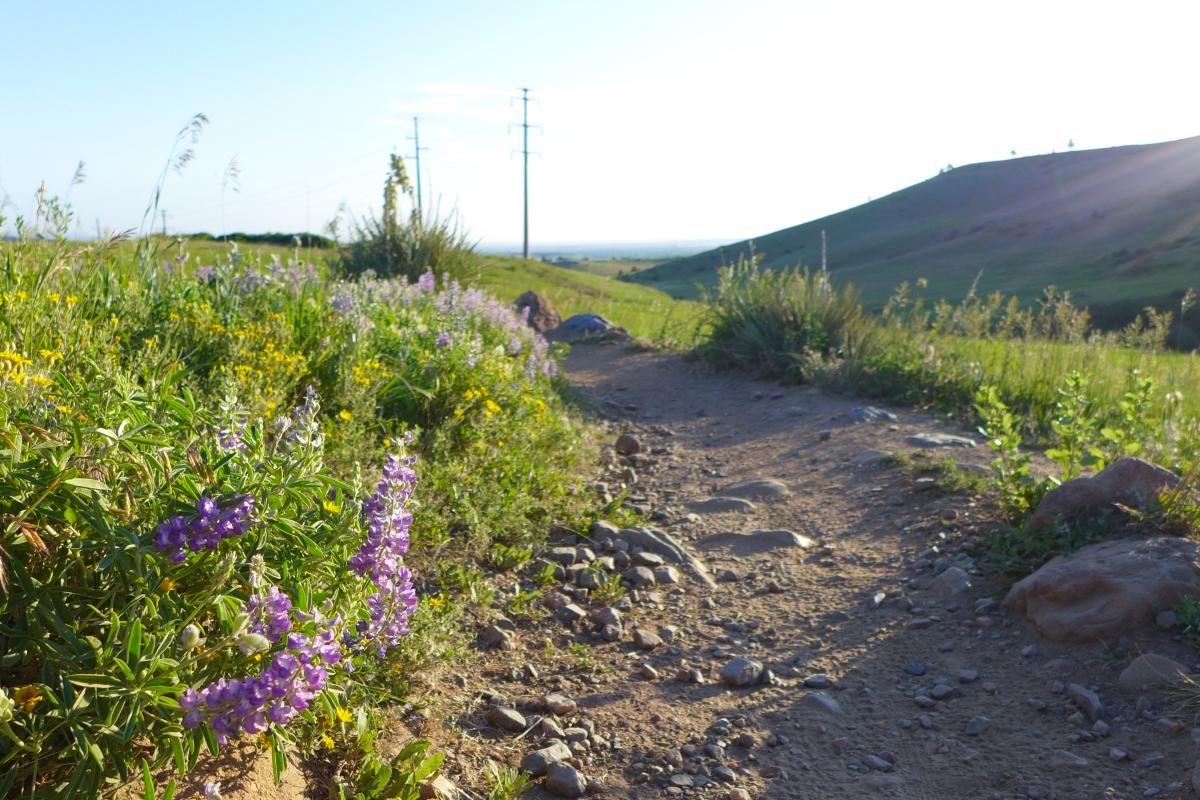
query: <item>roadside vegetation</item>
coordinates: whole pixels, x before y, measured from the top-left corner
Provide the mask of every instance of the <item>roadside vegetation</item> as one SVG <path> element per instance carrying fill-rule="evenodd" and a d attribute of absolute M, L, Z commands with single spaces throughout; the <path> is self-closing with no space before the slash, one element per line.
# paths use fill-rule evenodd
<path fill-rule="evenodd" d="M 929 306 L 920 296 L 921 283 L 900 285 L 879 316 L 865 314 L 853 288 L 833 286 L 827 273 L 795 269 L 771 270 L 752 257 L 721 270 L 716 290 L 706 298 L 709 337 L 698 350 L 713 362 L 798 382 L 811 381 L 900 404 L 931 408 L 978 427 L 995 453 L 992 486 L 1001 515 L 1010 525 L 991 540 L 990 555 L 1001 570 L 1015 574 L 1029 571 L 1057 553 L 1073 550 L 1103 532 L 1081 524 L 1034 531 L 1026 519 L 1045 492 L 1067 479 L 1101 469 L 1124 456 L 1138 456 L 1164 465 L 1182 475 L 1192 475 L 1200 458 L 1200 367 L 1194 355 L 1167 349 L 1173 314 L 1149 308 L 1123 330 L 1102 333 L 1090 327 L 1088 312 L 1051 286 L 1033 307 L 996 293 L 980 298 L 972 292 L 956 305 L 943 300 Z M 1181 491 L 1163 511 L 1177 521 L 1192 517 L 1190 494 Z M 1039 478 L 1031 468 L 1031 453 L 1037 449 L 1057 466 L 1054 474 Z M 1181 314 L 1191 309 L 1190 291 L 1181 304 Z"/>
<path fill-rule="evenodd" d="M 320 758 L 337 794 L 413 798 L 434 757 L 411 747 L 389 764 L 371 744 L 383 709 L 398 702 L 422 703 L 419 689 L 463 652 L 457 620 L 472 603 L 489 604 L 488 571 L 522 565 L 553 524 L 579 522 L 586 510 L 577 476 L 587 446 L 560 396 L 556 354 L 502 302 L 407 263 L 393 270 L 355 271 L 281 255 L 254 257 L 232 246 L 200 256 L 150 240 L 85 244 L 68 241 L 69 208 L 49 202 L 36 220 L 21 221 L 22 237 L 0 249 L 0 737 L 0 795 L 8 797 L 92 797 L 126 786 L 147 797 L 172 795 L 176 775 L 243 733 L 256 736 L 281 770 L 289 753 Z"/>

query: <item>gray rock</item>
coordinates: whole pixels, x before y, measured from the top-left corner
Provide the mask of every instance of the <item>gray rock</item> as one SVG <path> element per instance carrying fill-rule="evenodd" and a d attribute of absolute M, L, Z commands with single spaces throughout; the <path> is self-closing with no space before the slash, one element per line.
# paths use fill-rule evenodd
<path fill-rule="evenodd" d="M 966 725 L 964 729 L 965 734 L 971 736 L 980 736 L 990 725 L 991 720 L 985 716 L 980 715 L 972 718 Z"/>
<path fill-rule="evenodd" d="M 652 650 L 662 645 L 663 641 L 657 634 L 642 628 L 634 628 L 632 632 L 632 637 L 635 644 L 642 650 Z"/>
<path fill-rule="evenodd" d="M 864 764 L 871 769 L 876 771 L 888 773 L 892 772 L 896 769 L 894 764 L 876 755 L 867 755 L 862 759 Z"/>
<path fill-rule="evenodd" d="M 760 680 L 764 668 L 762 663 L 752 659 L 741 657 L 736 657 L 725 663 L 720 672 L 720 679 L 726 684 L 733 687 L 742 687 L 755 685 Z"/>
<path fill-rule="evenodd" d="M 958 678 L 961 683 L 973 683 L 978 680 L 979 674 L 976 670 L 970 669 L 963 669 L 958 671 Z"/>
<path fill-rule="evenodd" d="M 1053 755 L 1051 759 L 1052 763 L 1057 766 L 1070 767 L 1086 767 L 1090 764 L 1087 759 L 1065 750 L 1058 750 Z"/>
<path fill-rule="evenodd" d="M 619 533 L 619 528 L 614 524 L 606 520 L 596 520 L 590 525 L 589 534 L 594 541 L 598 541 L 605 538 L 614 539 L 618 537 Z"/>
<path fill-rule="evenodd" d="M 1147 687 L 1165 685 L 1179 681 L 1180 676 L 1189 674 L 1187 668 L 1167 657 L 1151 653 L 1137 656 L 1119 675 L 1119 684 L 1125 689 L 1134 691 Z"/>
<path fill-rule="evenodd" d="M 833 685 L 833 681 L 828 675 L 822 674 L 815 674 L 805 678 L 803 684 L 806 688 L 815 689 L 828 689 Z"/>
<path fill-rule="evenodd" d="M 586 618 L 586 613 L 583 608 L 573 603 L 569 603 L 562 606 L 558 611 L 558 618 L 565 624 L 572 624 Z"/>
<path fill-rule="evenodd" d="M 967 591 L 971 588 L 971 581 L 966 572 L 959 567 L 950 566 L 930 582 L 929 589 L 944 598 L 954 597 Z"/>
<path fill-rule="evenodd" d="M 488 722 L 494 726 L 508 732 L 522 732 L 527 725 L 525 717 L 514 709 L 498 705 L 489 707 L 487 718 Z"/>
<path fill-rule="evenodd" d="M 636 566 L 626 570 L 622 576 L 635 588 L 645 588 L 655 585 L 656 581 L 654 573 L 649 567 L 643 566 Z"/>
<path fill-rule="evenodd" d="M 620 535 L 630 546 L 661 555 L 666 561 L 682 566 L 695 578 L 710 588 L 715 587 L 715 583 L 709 575 L 703 563 L 690 553 L 666 532 L 652 528 L 636 527 L 621 530 Z"/>
<path fill-rule="evenodd" d="M 758 530 L 747 532 L 721 532 L 706 537 L 695 543 L 698 549 L 712 549 L 728 547 L 733 554 L 739 556 L 749 556 L 784 548 L 808 548 L 814 545 L 814 541 L 792 530 Z"/>
<path fill-rule="evenodd" d="M 960 690 L 956 687 L 947 683 L 941 683 L 934 686 L 930 691 L 929 696 L 936 700 L 944 700 L 959 696 Z"/>
<path fill-rule="evenodd" d="M 855 423 L 878 422 L 893 422 L 899 420 L 895 414 L 873 406 L 866 406 L 864 407 L 855 407 L 849 412 L 851 418 Z"/>
<path fill-rule="evenodd" d="M 521 762 L 520 770 L 531 773 L 534 777 L 540 777 L 546 774 L 552 765 L 556 762 L 566 761 L 571 758 L 571 751 L 563 741 L 554 741 L 545 747 L 527 754 Z"/>
<path fill-rule="evenodd" d="M 551 764 L 547 772 L 544 787 L 548 792 L 558 797 L 571 798 L 578 798 L 585 794 L 587 783 L 583 776 L 571 765 L 559 761 Z"/>
<path fill-rule="evenodd" d="M 651 567 L 652 568 L 663 565 L 665 561 L 663 557 L 657 553 L 646 551 L 640 551 L 633 554 L 632 560 L 635 565 Z"/>
<path fill-rule="evenodd" d="M 1076 683 L 1072 683 L 1067 686 L 1066 694 L 1094 723 L 1103 713 L 1103 707 L 1099 695 Z"/>
<path fill-rule="evenodd" d="M 668 565 L 663 565 L 654 568 L 654 576 L 657 584 L 663 584 L 668 585 L 680 583 L 680 573 L 674 566 Z"/>
<path fill-rule="evenodd" d="M 561 341 L 571 343 L 586 341 L 628 341 L 631 337 L 624 329 L 617 326 L 599 314 L 577 314 L 564 321 L 556 327 L 544 332 L 545 338 L 550 341 Z"/>
<path fill-rule="evenodd" d="M 824 691 L 814 691 L 806 693 L 801 699 L 800 702 L 809 708 L 820 713 L 839 716 L 843 714 L 843 709 L 836 699 Z"/>
<path fill-rule="evenodd" d="M 552 561 L 565 566 L 569 566 L 575 563 L 577 558 L 577 549 L 574 547 L 562 546 L 564 547 L 554 547 L 544 553 L 545 557 Z"/>
<path fill-rule="evenodd" d="M 693 512 L 704 514 L 736 512 L 737 513 L 747 513 L 755 511 L 757 507 L 748 499 L 733 497 L 716 496 L 700 500 L 689 502 L 686 506 Z"/>
<path fill-rule="evenodd" d="M 972 439 L 962 436 L 933 432 L 922 432 L 908 436 L 908 442 L 916 446 L 926 448 L 949 447 L 976 447 L 976 442 Z"/>
<path fill-rule="evenodd" d="M 763 499 L 777 499 L 785 497 L 791 494 L 790 489 L 781 481 L 769 478 L 762 478 L 743 481 L 724 488 L 718 493 L 722 496 L 731 497 L 737 497 L 750 500 Z"/>
<path fill-rule="evenodd" d="M 481 630 L 479 634 L 479 642 L 483 647 L 505 649 L 512 649 L 514 646 L 511 640 L 511 634 L 506 630 L 496 625 L 492 625 Z"/>
<path fill-rule="evenodd" d="M 593 610 L 590 615 L 590 619 L 597 625 L 622 625 L 623 614 L 615 608 L 609 606 Z"/>

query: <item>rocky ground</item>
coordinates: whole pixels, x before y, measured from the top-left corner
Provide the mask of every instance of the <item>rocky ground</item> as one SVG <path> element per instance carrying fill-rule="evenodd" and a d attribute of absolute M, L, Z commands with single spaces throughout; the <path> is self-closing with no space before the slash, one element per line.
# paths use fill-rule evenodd
<path fill-rule="evenodd" d="M 991 453 L 946 436 L 968 435 L 926 415 L 897 409 L 872 421 L 861 400 L 712 373 L 674 355 L 608 346 L 580 346 L 568 359 L 568 374 L 610 426 L 616 443 L 601 493 L 629 483 L 632 502 L 652 515 L 654 529 L 627 531 L 598 527 L 588 540 L 562 536 L 545 556 L 557 563 L 563 584 L 547 597 L 550 613 L 535 622 L 497 618 L 481 631 L 479 670 L 459 680 L 479 701 L 462 722 L 462 748 L 540 773 L 556 763 L 531 796 L 774 798 L 1113 798 L 1190 796 L 1200 730 L 1172 693 L 1149 689 L 1124 671 L 1141 652 L 1163 653 L 1191 672 L 1200 660 L 1176 633 L 1148 630 L 1112 645 L 1054 646 L 1000 605 L 1008 584 L 982 576 L 969 555 L 991 511 L 962 495 L 942 495 L 930 479 L 916 479 L 881 455 L 931 449 L 978 470 Z M 595 587 L 606 574 L 620 574 L 631 591 L 610 607 Z"/>
<path fill-rule="evenodd" d="M 1080 798 L 1192 797 L 1200 731 L 1178 692 L 1146 686 L 1167 673 L 1200 671 L 1200 659 L 1167 618 L 1107 644 L 1055 645 L 1002 605 L 1009 582 L 988 575 L 971 559 L 994 514 L 985 501 L 943 492 L 934 478 L 918 477 L 885 454 L 927 451 L 978 472 L 992 456 L 965 431 L 908 409 L 872 409 L 858 399 L 716 373 L 678 356 L 612 344 L 576 346 L 567 363 L 567 374 L 611 431 L 595 489 L 611 497 L 628 487 L 629 500 L 652 520 L 644 529 L 598 525 L 584 537 L 561 531 L 541 558 L 557 572 L 535 612 L 482 617 L 471 657 L 442 683 L 429 708 L 397 724 L 388 738 L 429 737 L 447 757 L 441 780 L 447 797 L 486 797 L 488 760 L 539 775 L 528 797 L 687 798 Z M 299 797 L 261 778 L 257 796 Z M 533 585 L 516 581 L 497 606 Z"/>

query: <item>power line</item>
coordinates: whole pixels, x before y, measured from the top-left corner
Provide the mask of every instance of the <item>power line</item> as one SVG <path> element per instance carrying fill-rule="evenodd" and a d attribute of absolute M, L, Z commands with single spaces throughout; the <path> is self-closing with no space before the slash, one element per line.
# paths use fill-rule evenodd
<path fill-rule="evenodd" d="M 419 130 L 418 117 L 414 116 L 413 119 L 414 131 L 414 135 L 406 138 L 414 141 L 414 155 L 416 174 L 416 182 L 417 204 L 418 217 L 423 217 L 422 190 L 421 167 L 421 152 L 430 148 L 420 146 L 419 141 Z"/>
<path fill-rule="evenodd" d="M 522 103 L 523 109 L 522 123 L 518 126 L 522 128 L 523 146 L 519 152 L 523 155 L 523 196 L 524 216 L 523 257 L 528 260 L 531 256 L 529 234 L 529 172 L 528 168 L 530 151 L 528 145 L 528 134 L 531 127 L 541 127 L 528 124 L 528 105 L 530 100 L 528 88 L 520 88 L 522 96 L 513 100 L 519 99 Z"/>

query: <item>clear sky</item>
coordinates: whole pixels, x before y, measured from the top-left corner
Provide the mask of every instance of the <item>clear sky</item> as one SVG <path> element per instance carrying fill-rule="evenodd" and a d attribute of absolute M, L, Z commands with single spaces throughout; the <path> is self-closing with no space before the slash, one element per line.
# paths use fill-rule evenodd
<path fill-rule="evenodd" d="M 235 155 L 241 168 L 240 192 L 225 192 L 227 230 L 318 230 L 345 204 L 359 214 L 377 206 L 389 151 L 410 152 L 411 117 L 420 115 L 426 195 L 438 195 L 444 213 L 456 208 L 472 236 L 486 242 L 519 242 L 521 229 L 520 145 L 515 87 L 532 88 L 531 121 L 545 127 L 531 138 L 532 232 L 534 241 L 612 241 L 746 238 L 831 213 L 933 176 L 940 167 L 1060 150 L 1158 141 L 1200 134 L 1195 40 L 1200 2 L 867 2 L 614 0 L 366 2 L 222 2 L 1 0 L 0 66 L 6 78 L 0 110 L 0 197 L 9 194 L 8 216 L 29 211 L 37 184 L 63 195 L 78 160 L 86 161 L 87 179 L 70 196 L 82 231 L 137 226 L 178 129 L 197 111 L 211 118 L 189 168 L 167 179 L 162 201 L 172 230 L 221 232 L 222 174 Z"/>

